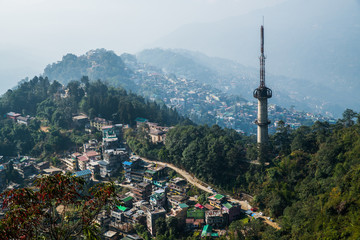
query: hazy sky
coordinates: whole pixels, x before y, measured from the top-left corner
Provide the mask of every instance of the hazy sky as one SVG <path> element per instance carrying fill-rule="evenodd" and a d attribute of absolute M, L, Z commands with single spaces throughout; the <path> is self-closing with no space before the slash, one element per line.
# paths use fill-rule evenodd
<path fill-rule="evenodd" d="M 247 12 L 279 3 L 285 0 L 101 0 L 0 0 L 0 93 L 14 86 L 16 82 L 27 76 L 31 77 L 42 72 L 46 65 L 59 60 L 67 53 L 82 54 L 91 49 L 102 48 L 113 50 L 119 54 L 124 52 L 135 53 L 159 38 L 170 33 L 182 25 L 195 22 L 210 22 L 231 16 L 240 15 Z"/>

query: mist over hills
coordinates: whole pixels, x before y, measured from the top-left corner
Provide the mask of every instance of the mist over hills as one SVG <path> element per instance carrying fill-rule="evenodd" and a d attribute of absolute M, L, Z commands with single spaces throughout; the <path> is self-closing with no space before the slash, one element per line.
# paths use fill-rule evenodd
<path fill-rule="evenodd" d="M 357 103 L 360 99 L 357 90 L 360 86 L 359 78 L 360 74 L 360 28 L 360 6 L 359 1 L 351 0 L 347 1 L 325 0 L 308 1 L 292 0 L 272 7 L 239 16 L 227 18 L 221 21 L 209 23 L 202 23 L 185 25 L 167 36 L 160 39 L 151 47 L 180 48 L 199 51 L 212 56 L 217 56 L 237 60 L 242 64 L 253 67 L 258 67 L 259 43 L 259 27 L 262 23 L 262 16 L 265 16 L 265 51 L 268 57 L 266 64 L 267 72 L 301 80 L 308 79 L 303 84 L 305 90 L 311 90 L 313 86 L 307 84 L 314 84 L 323 89 L 317 95 L 330 105 L 338 103 L 354 109 L 359 108 Z"/>
<path fill-rule="evenodd" d="M 178 76 L 185 76 L 186 78 L 195 79 L 203 83 L 210 84 L 219 89 L 230 94 L 239 95 L 245 98 L 249 101 L 253 100 L 252 92 L 259 85 L 259 71 L 257 68 L 247 67 L 237 62 L 227 59 L 208 56 L 199 52 L 195 52 L 181 49 L 148 49 L 137 54 L 138 61 L 146 63 L 157 67 L 166 72 L 174 73 Z M 286 107 L 294 106 L 299 110 L 315 112 L 325 114 L 332 114 L 338 117 L 347 106 L 339 104 L 335 101 L 331 102 L 331 96 L 329 96 L 331 89 L 325 87 L 320 84 L 302 79 L 296 79 L 267 73 L 267 85 L 273 89 L 274 96 L 269 102 Z"/>

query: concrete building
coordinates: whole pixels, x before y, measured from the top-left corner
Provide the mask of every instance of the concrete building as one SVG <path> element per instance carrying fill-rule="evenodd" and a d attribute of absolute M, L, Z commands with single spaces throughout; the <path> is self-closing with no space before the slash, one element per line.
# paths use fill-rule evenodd
<path fill-rule="evenodd" d="M 160 208 L 152 211 L 148 211 L 147 214 L 146 219 L 148 231 L 150 232 L 150 234 L 154 236 L 156 233 L 155 223 L 157 219 L 161 218 L 165 218 L 166 214 L 166 212 L 164 208 Z"/>
<path fill-rule="evenodd" d="M 166 200 L 167 200 L 165 191 L 162 189 L 155 191 L 155 193 L 150 196 L 150 204 L 155 207 L 164 207 L 166 204 Z"/>
<path fill-rule="evenodd" d="M 231 203 L 227 203 L 229 202 L 223 204 L 223 209 L 222 207 L 223 212 L 227 213 L 228 215 L 228 223 L 230 223 L 235 220 L 238 220 L 241 214 L 241 206 L 239 205 L 229 204 Z"/>
<path fill-rule="evenodd" d="M 219 228 L 224 227 L 227 223 L 227 214 L 222 212 L 221 210 L 210 210 L 205 212 L 205 221 L 207 225 L 210 225 L 215 228 Z"/>
<path fill-rule="evenodd" d="M 133 194 L 135 199 L 139 201 L 139 200 L 143 200 L 148 201 L 151 194 L 152 188 L 151 184 L 149 183 L 144 182 L 137 184 L 131 191 Z"/>
<path fill-rule="evenodd" d="M 208 196 L 208 200 L 210 204 L 210 205 L 216 208 L 221 209 L 222 207 L 222 205 L 226 200 L 225 196 L 220 194 L 215 194 L 213 195 L 209 197 Z"/>
<path fill-rule="evenodd" d="M 88 169 L 85 170 L 76 172 L 73 175 L 77 177 L 81 177 L 87 181 L 89 181 L 92 175 L 92 172 Z"/>
<path fill-rule="evenodd" d="M 29 115 L 25 117 L 21 116 L 17 117 L 17 123 L 21 124 L 25 124 L 27 126 L 29 124 L 30 120 L 31 119 Z"/>
<path fill-rule="evenodd" d="M 102 118 L 95 117 L 93 120 L 90 120 L 90 126 L 97 129 L 98 131 L 102 131 L 102 128 L 103 126 L 112 125 L 112 121 L 107 121 L 106 119 Z"/>

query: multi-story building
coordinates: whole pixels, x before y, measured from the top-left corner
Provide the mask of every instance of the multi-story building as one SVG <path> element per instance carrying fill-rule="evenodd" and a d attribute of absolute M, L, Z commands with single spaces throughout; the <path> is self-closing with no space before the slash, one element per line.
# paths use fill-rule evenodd
<path fill-rule="evenodd" d="M 79 177 L 81 177 L 87 181 L 89 181 L 92 175 L 91 171 L 89 169 L 85 169 L 87 170 L 79 171 L 74 173 L 74 176 Z"/>
<path fill-rule="evenodd" d="M 67 170 L 71 171 L 75 171 L 78 170 L 77 163 L 77 159 L 69 158 L 64 158 L 60 160 L 67 166 Z"/>
<path fill-rule="evenodd" d="M 223 209 L 222 207 L 223 212 L 227 213 L 228 215 L 228 223 L 230 223 L 235 220 L 238 220 L 241 214 L 241 206 L 239 205 L 234 205 L 227 202 L 223 204 Z"/>
<path fill-rule="evenodd" d="M 170 193 L 175 194 L 184 194 L 188 191 L 189 187 L 188 188 L 187 183 L 185 179 L 178 177 L 173 179 L 172 179 L 168 185 L 170 192 Z"/>
<path fill-rule="evenodd" d="M 137 201 L 142 200 L 148 201 L 151 194 L 152 188 L 151 184 L 144 182 L 142 182 L 138 184 L 130 191 L 134 194 L 134 197 Z"/>
<path fill-rule="evenodd" d="M 87 156 L 84 155 L 82 156 L 77 157 L 78 162 L 78 166 L 80 170 L 84 170 L 86 169 L 86 165 L 88 161 L 89 163 L 89 160 Z"/>
<path fill-rule="evenodd" d="M 167 200 L 165 191 L 162 188 L 161 190 L 155 191 L 155 193 L 150 196 L 150 204 L 155 207 L 164 207 L 166 203 L 166 199 Z"/>
<path fill-rule="evenodd" d="M 105 161 L 98 161 L 100 173 L 100 176 L 103 178 L 112 176 L 111 175 L 112 170 L 109 166 L 109 162 Z"/>
<path fill-rule="evenodd" d="M 138 182 L 142 182 L 145 171 L 144 167 L 141 164 L 141 163 L 140 159 L 134 159 L 130 162 L 128 161 L 124 161 L 123 164 L 125 173 L 125 177 L 130 183 L 131 181 Z"/>
<path fill-rule="evenodd" d="M 154 236 L 156 234 L 156 230 L 155 223 L 157 219 L 161 218 L 165 218 L 166 212 L 164 208 L 159 208 L 152 211 L 148 211 L 147 214 L 146 219 L 148 231 L 150 232 L 150 234 Z"/>
<path fill-rule="evenodd" d="M 213 195 L 209 197 L 208 196 L 208 200 L 210 204 L 211 205 L 219 209 L 223 208 L 222 207 L 222 205 L 226 200 L 225 196 L 220 194 L 217 194 Z"/>
<path fill-rule="evenodd" d="M 144 173 L 144 181 L 148 182 L 152 182 L 157 180 L 164 176 L 165 176 L 165 168 L 163 167 L 157 167 L 155 168 L 151 167 L 153 168 L 148 168 Z"/>
<path fill-rule="evenodd" d="M 98 131 L 102 131 L 102 127 L 109 125 L 112 125 L 112 121 L 107 121 L 106 119 L 102 118 L 95 117 L 93 120 L 90 120 L 90 126 L 97 129 Z"/>
<path fill-rule="evenodd" d="M 205 212 L 205 221 L 207 225 L 210 225 L 215 228 L 220 228 L 224 227 L 227 223 L 227 218 L 228 220 L 227 214 L 222 212 L 221 210 L 210 210 Z"/>

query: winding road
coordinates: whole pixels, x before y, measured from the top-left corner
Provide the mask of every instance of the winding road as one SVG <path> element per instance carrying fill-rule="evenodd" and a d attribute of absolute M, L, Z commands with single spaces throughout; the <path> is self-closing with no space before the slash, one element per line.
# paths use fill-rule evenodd
<path fill-rule="evenodd" d="M 210 193 L 214 193 L 208 188 L 211 187 L 211 186 L 198 179 L 191 174 L 182 169 L 179 168 L 173 165 L 173 164 L 150 160 L 139 156 L 136 156 L 148 163 L 153 163 L 161 166 L 168 167 L 172 169 L 182 176 L 190 183 L 200 189 L 204 191 Z M 230 196 L 226 196 L 231 202 L 235 202 L 239 204 L 240 204 L 242 209 L 247 210 L 251 209 L 251 207 L 247 201 L 243 201 L 235 199 Z M 264 219 L 264 222 L 273 227 L 276 229 L 280 229 L 281 227 L 276 223 L 271 221 L 265 216 L 260 216 L 258 217 Z"/>

